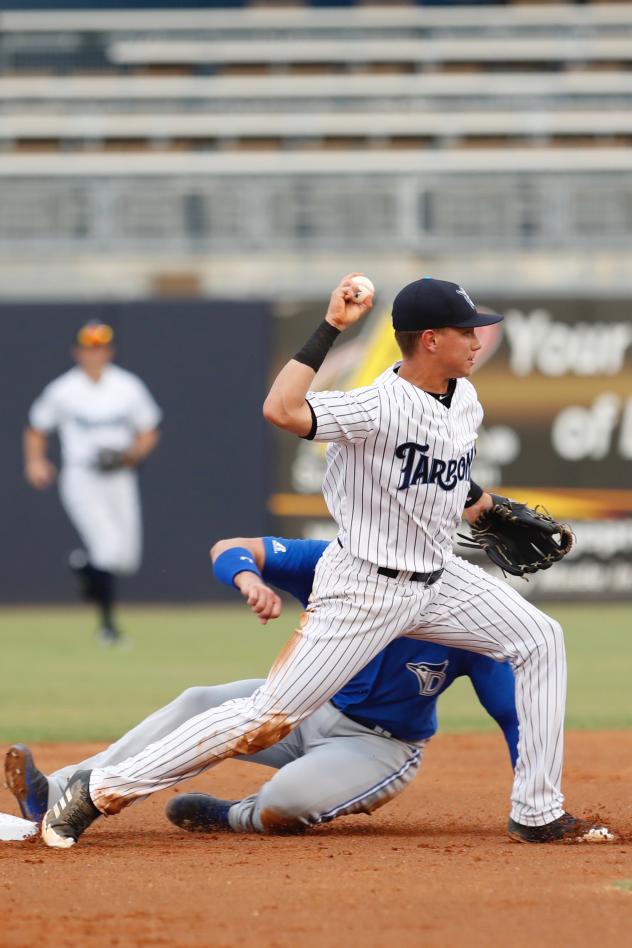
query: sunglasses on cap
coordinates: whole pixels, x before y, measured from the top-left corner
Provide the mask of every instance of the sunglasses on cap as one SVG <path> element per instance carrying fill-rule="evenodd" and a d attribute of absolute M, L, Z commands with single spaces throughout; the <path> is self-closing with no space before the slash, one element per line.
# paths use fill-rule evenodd
<path fill-rule="evenodd" d="M 77 345 L 83 348 L 90 348 L 110 345 L 114 336 L 113 330 L 109 325 L 102 323 L 88 323 L 79 330 L 76 337 Z"/>

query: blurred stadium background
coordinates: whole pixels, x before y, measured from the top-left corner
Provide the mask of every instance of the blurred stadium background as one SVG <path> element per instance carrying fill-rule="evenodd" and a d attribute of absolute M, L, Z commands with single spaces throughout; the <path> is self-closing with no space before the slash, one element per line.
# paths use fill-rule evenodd
<path fill-rule="evenodd" d="M 36 690 L 61 654 L 60 679 L 78 661 L 90 694 L 98 675 L 131 685 L 153 651 L 163 658 L 165 680 L 125 722 L 200 675 L 200 658 L 213 631 L 213 613 L 184 607 L 231 597 L 209 577 L 207 549 L 214 538 L 233 534 L 332 535 L 319 490 L 323 459 L 319 449 L 265 429 L 259 410 L 270 376 L 302 341 L 342 273 L 363 270 L 378 286 L 377 304 L 369 323 L 334 350 L 318 381 L 325 386 L 362 384 L 391 359 L 387 330 L 390 301 L 399 286 L 424 274 L 461 282 L 477 302 L 506 313 L 502 332 L 485 337 L 484 369 L 475 380 L 486 410 L 475 478 L 571 519 L 579 541 L 573 557 L 520 588 L 580 626 L 583 684 L 624 691 L 615 656 L 628 649 L 632 576 L 632 392 L 629 383 L 632 342 L 632 3 L 575 3 L 161 2 L 0 2 L 0 298 L 2 415 L 0 422 L 5 563 L 0 575 L 1 616 L 15 666 L 4 700 L 7 738 L 30 702 L 19 678 L 23 660 L 37 654 Z M 181 610 L 128 611 L 135 652 L 94 660 L 94 644 L 81 630 L 87 615 L 72 604 L 74 589 L 64 561 L 75 540 L 52 492 L 37 496 L 23 482 L 19 441 L 29 403 L 45 382 L 68 366 L 73 329 L 94 315 L 115 325 L 119 362 L 142 376 L 165 411 L 163 444 L 142 473 L 146 542 L 143 570 L 123 588 L 128 601 L 182 603 Z M 240 636 L 252 636 L 254 627 L 244 612 L 244 631 L 232 631 L 211 662 L 214 680 L 263 672 L 277 640 L 256 657 Z M 619 637 L 601 643 L 605 664 L 594 668 L 589 636 L 607 627 Z M 81 726 L 41 725 L 30 736 L 82 736 Z M 178 629 L 189 663 L 175 675 Z M 601 725 L 631 723 L 622 710 Z M 88 735 L 108 736 L 115 731 L 101 722 Z M 108 692 L 109 712 L 124 695 Z"/>

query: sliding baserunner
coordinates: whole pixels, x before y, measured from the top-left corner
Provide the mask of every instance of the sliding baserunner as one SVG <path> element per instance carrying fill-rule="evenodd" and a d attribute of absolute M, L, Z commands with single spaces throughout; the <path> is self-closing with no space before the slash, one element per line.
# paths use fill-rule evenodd
<path fill-rule="evenodd" d="M 279 770 L 256 794 L 241 801 L 226 802 L 204 794 L 179 794 L 167 806 L 167 816 L 185 829 L 211 832 L 223 827 L 237 831 L 274 832 L 300 829 L 350 813 L 369 812 L 396 796 L 418 772 L 425 744 L 437 729 L 436 700 L 460 675 L 469 677 L 483 706 L 503 730 L 513 766 L 517 756 L 518 728 L 514 700 L 513 675 L 510 666 L 473 653 L 405 638 L 391 644 L 344 688 L 288 736 L 270 748 L 240 759 L 274 767 Z M 140 751 L 196 715 L 232 699 L 251 695 L 264 681 L 253 679 L 222 685 L 189 688 L 167 706 L 155 712 L 103 752 L 46 776 L 38 770 L 29 748 L 18 744 L 8 750 L 4 774 L 25 818 L 39 822 L 45 811 L 58 801 L 76 770 L 113 765 Z M 306 607 L 318 560 L 328 545 L 325 541 L 265 537 L 219 541 L 213 549 L 215 575 L 227 585 L 236 586 L 263 622 L 279 615 L 281 602 L 269 583 L 292 594 Z"/>
<path fill-rule="evenodd" d="M 356 323 L 372 306 L 372 297 L 355 303 L 354 274 L 346 276 L 332 294 L 325 320 L 294 358 L 280 371 L 264 404 L 264 413 L 271 422 L 300 436 L 330 442 L 324 492 L 339 534 L 318 562 L 312 596 L 303 622 L 279 655 L 264 684 L 251 695 L 202 713 L 125 762 L 75 774 L 60 801 L 43 817 L 42 836 L 49 846 L 68 849 L 100 814 L 116 814 L 130 803 L 195 775 L 226 758 L 257 752 L 276 744 L 337 693 L 389 643 L 405 635 L 510 661 L 515 674 L 519 738 L 508 833 L 522 842 L 611 840 L 612 833 L 564 813 L 561 786 L 566 675 L 564 640 L 560 624 L 521 598 L 511 587 L 462 561 L 453 564 L 452 582 L 443 582 L 444 573 L 453 558 L 452 535 L 462 515 L 472 524 L 495 505 L 486 491 L 475 500 L 470 494 L 470 468 L 483 411 L 468 379 L 480 344 L 474 328 L 499 321 L 501 317 L 480 314 L 461 286 L 425 278 L 403 288 L 393 303 L 393 322 L 403 359 L 369 386 L 350 392 L 309 392 L 314 376 L 339 332 Z"/>

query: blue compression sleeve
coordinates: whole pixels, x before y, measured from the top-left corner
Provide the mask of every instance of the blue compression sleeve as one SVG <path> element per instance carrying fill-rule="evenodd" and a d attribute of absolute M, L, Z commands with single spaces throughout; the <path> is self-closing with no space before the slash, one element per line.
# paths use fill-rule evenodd
<path fill-rule="evenodd" d="M 261 577 L 261 573 L 251 552 L 245 548 L 241 547 L 233 547 L 220 554 L 213 563 L 213 571 L 216 578 L 221 582 L 229 586 L 234 586 L 234 578 L 238 573 L 246 571 L 254 573 Z"/>
<path fill-rule="evenodd" d="M 515 711 L 508 710 L 496 716 L 496 720 L 502 730 L 509 749 L 512 767 L 515 768 L 518 756 L 519 725 Z"/>
<path fill-rule="evenodd" d="M 519 728 L 515 702 L 514 676 L 511 667 L 508 663 L 497 662 L 487 657 L 478 655 L 473 657 L 469 665 L 468 673 L 480 702 L 488 713 L 494 718 L 502 730 L 508 747 L 512 765 L 515 769 L 518 753 Z"/>

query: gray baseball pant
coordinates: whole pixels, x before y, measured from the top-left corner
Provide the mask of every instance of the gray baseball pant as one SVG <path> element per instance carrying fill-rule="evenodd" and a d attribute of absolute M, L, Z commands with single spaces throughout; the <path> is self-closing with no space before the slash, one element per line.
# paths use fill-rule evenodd
<path fill-rule="evenodd" d="M 369 813 L 398 795 L 419 771 L 425 741 L 409 743 L 370 730 L 347 717 L 328 701 L 277 744 L 253 754 L 235 758 L 276 768 L 277 773 L 254 794 L 236 802 L 229 812 L 230 825 L 235 832 L 259 832 L 292 831 L 354 813 Z M 263 679 L 251 679 L 223 685 L 189 688 L 169 704 L 155 712 L 103 751 L 79 763 L 64 767 L 49 776 L 49 809 L 60 798 L 71 776 L 78 770 L 109 766 L 135 755 L 191 718 L 235 698 L 249 697 L 263 683 Z"/>

